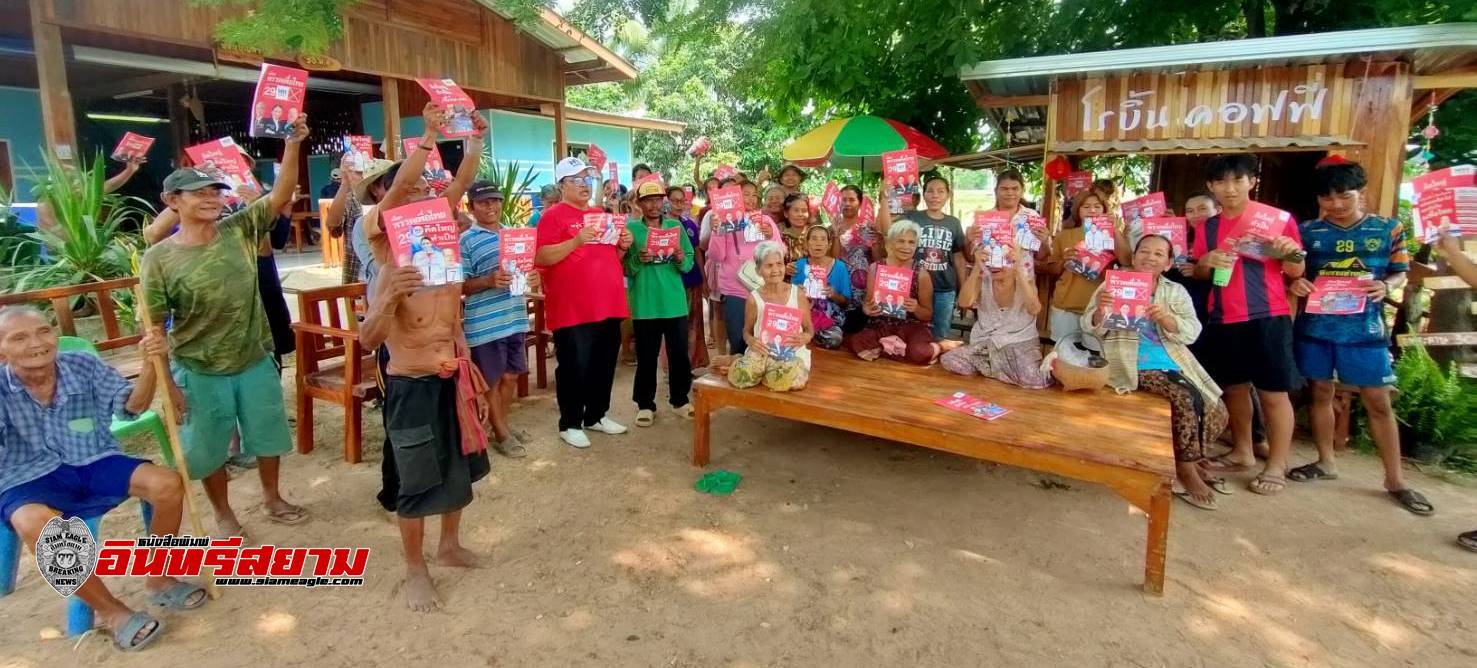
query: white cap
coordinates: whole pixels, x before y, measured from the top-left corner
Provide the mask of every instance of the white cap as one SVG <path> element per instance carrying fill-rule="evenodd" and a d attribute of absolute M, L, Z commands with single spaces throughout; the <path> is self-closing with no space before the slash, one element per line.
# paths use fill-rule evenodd
<path fill-rule="evenodd" d="M 581 175 L 589 168 L 583 161 L 576 157 L 568 157 L 559 161 L 556 165 L 554 170 L 555 182 L 560 181 L 571 176 Z"/>

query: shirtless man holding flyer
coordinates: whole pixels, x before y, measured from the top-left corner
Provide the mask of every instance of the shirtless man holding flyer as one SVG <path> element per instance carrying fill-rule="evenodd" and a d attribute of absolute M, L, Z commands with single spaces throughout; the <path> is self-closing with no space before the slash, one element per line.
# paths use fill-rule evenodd
<path fill-rule="evenodd" d="M 486 437 L 481 427 L 487 412 L 483 377 L 470 362 L 462 330 L 461 285 L 451 284 L 426 288 L 420 271 L 415 266 L 397 266 L 379 214 L 428 196 L 423 176 L 425 161 L 446 119 L 441 108 L 429 104 L 423 114 L 427 129 L 425 141 L 398 166 L 376 208 L 365 215 L 364 226 L 376 260 L 383 268 L 375 282 L 368 316 L 360 330 L 360 340 L 369 349 L 385 344 L 390 352 L 384 384 L 384 416 L 398 477 L 397 513 L 406 563 L 406 598 L 411 610 L 429 611 L 442 605 L 422 554 L 426 517 L 440 514 L 442 521 L 436 560 L 441 565 L 466 568 L 477 567 L 478 557 L 459 543 L 460 511 L 472 501 L 471 485 L 489 472 Z M 478 134 L 468 138 L 464 159 L 444 196 L 458 203 L 477 170 L 486 124 L 479 115 L 472 115 Z"/>

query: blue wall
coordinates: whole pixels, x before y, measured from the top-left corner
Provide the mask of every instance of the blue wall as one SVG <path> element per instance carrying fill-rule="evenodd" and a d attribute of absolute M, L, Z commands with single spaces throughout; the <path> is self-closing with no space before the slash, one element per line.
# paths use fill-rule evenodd
<path fill-rule="evenodd" d="M 40 171 L 44 171 L 44 158 L 42 152 L 44 140 L 39 94 L 35 89 L 16 88 L 0 86 L 0 134 L 0 138 L 9 142 L 15 178 L 16 201 L 31 201 L 31 180 L 27 178 L 28 168 Z"/>

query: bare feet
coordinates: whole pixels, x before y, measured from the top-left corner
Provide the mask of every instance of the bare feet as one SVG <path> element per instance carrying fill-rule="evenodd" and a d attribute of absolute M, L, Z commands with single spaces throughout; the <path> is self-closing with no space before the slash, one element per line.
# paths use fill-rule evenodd
<path fill-rule="evenodd" d="M 435 560 L 437 564 L 450 567 L 463 568 L 481 568 L 481 556 L 461 546 L 438 549 Z"/>
<path fill-rule="evenodd" d="M 233 512 L 226 515 L 216 515 L 216 524 L 217 530 L 216 537 L 245 536 L 244 528 L 236 517 Z"/>
<path fill-rule="evenodd" d="M 441 601 L 430 576 L 423 563 L 418 569 L 413 567 L 408 567 L 404 587 L 408 607 L 413 611 L 420 612 L 429 612 L 441 608 Z"/>

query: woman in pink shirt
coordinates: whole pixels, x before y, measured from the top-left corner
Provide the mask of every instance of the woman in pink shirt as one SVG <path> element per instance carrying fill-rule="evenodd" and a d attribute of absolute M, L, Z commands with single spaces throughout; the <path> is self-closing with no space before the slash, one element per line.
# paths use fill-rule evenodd
<path fill-rule="evenodd" d="M 742 355 L 747 347 L 743 335 L 746 303 L 750 291 L 739 278 L 739 272 L 745 262 L 751 259 L 755 248 L 762 242 L 779 236 L 778 228 L 773 220 L 767 220 L 762 226 L 763 238 L 746 242 L 744 231 L 720 235 L 711 230 L 707 249 L 705 275 L 714 283 L 721 298 L 721 306 L 730 355 Z M 757 186 L 751 183 L 744 183 L 743 188 L 745 211 L 758 214 L 759 201 Z M 709 224 L 716 227 L 716 219 Z"/>

